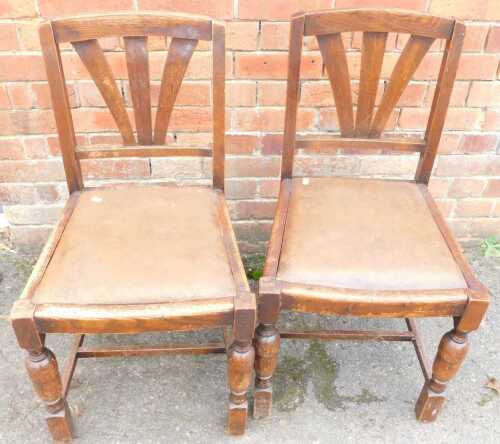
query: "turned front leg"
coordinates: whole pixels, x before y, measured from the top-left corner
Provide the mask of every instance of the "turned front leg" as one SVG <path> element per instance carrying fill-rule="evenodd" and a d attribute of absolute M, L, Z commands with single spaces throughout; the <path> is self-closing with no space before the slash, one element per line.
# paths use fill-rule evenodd
<path fill-rule="evenodd" d="M 70 442 L 72 439 L 72 425 L 71 418 L 67 403 L 62 394 L 62 386 L 60 376 L 56 359 L 53 353 L 48 348 L 44 348 L 40 351 L 29 351 L 26 361 L 26 367 L 34 387 L 35 392 L 44 404 L 47 411 L 48 412 L 46 418 L 49 430 L 55 442 Z"/>
<path fill-rule="evenodd" d="M 248 412 L 248 406 L 247 393 L 251 382 L 252 374 L 252 368 L 254 363 L 255 353 L 250 341 L 247 342 L 235 341 L 229 349 L 228 356 L 228 376 L 230 392 L 229 401 L 228 424 L 228 430 L 231 435 L 243 435 L 246 427 Z"/>
<path fill-rule="evenodd" d="M 425 383 L 416 405 L 416 413 L 417 419 L 423 422 L 431 422 L 435 420 L 443 405 L 445 400 L 444 393 L 448 382 L 455 376 L 466 356 L 469 348 L 469 344 L 467 338 L 467 334 L 456 329 L 453 329 L 444 335 L 439 345 L 438 350 L 433 366 L 432 379 Z"/>
<path fill-rule="evenodd" d="M 278 357 L 280 346 L 280 338 L 278 329 L 274 325 L 268 324 L 260 324 L 257 329 L 254 342 L 256 351 L 255 368 L 256 374 L 254 400 L 254 410 L 253 414 L 255 418 L 261 418 L 269 416 L 272 411 L 272 378 L 277 367 Z"/>

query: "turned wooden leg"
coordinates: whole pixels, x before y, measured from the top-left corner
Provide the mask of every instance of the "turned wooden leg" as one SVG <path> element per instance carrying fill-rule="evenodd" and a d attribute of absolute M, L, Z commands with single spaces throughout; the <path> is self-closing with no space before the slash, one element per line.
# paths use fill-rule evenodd
<path fill-rule="evenodd" d="M 254 344 L 256 352 L 255 367 L 256 374 L 254 396 L 254 401 L 253 416 L 256 418 L 261 418 L 269 416 L 272 411 L 272 378 L 277 366 L 278 357 L 280 346 L 280 339 L 279 332 L 274 324 L 259 324 L 255 334 Z"/>
<path fill-rule="evenodd" d="M 248 413 L 248 408 L 247 393 L 251 382 L 252 374 L 252 369 L 254 362 L 255 354 L 254 349 L 250 341 L 235 341 L 229 349 L 228 356 L 228 377 L 230 390 L 228 420 L 228 430 L 231 435 L 243 435 L 245 431 Z"/>
<path fill-rule="evenodd" d="M 438 350 L 433 366 L 432 379 L 425 383 L 416 405 L 416 415 L 418 420 L 424 422 L 431 422 L 435 420 L 443 405 L 445 400 L 444 392 L 446 388 L 446 384 L 455 376 L 468 351 L 469 347 L 466 333 L 460 331 L 455 328 L 444 335 L 439 345 Z"/>
<path fill-rule="evenodd" d="M 62 395 L 62 388 L 60 376 L 56 359 L 53 353 L 48 348 L 44 348 L 39 351 L 29 351 L 26 361 L 26 367 L 34 387 L 36 393 L 43 402 L 48 413 L 46 418 L 49 429 L 55 442 L 68 442 L 72 441 L 72 425 L 70 413 L 66 401 Z"/>

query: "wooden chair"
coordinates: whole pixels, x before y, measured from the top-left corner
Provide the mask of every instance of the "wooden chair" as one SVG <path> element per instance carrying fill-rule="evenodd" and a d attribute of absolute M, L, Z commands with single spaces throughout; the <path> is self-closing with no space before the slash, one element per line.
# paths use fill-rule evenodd
<path fill-rule="evenodd" d="M 239 255 L 224 196 L 224 136 L 225 30 L 222 24 L 207 18 L 185 15 L 145 13 L 138 14 L 119 13 L 107 15 L 58 19 L 40 24 L 40 36 L 70 196 L 62 215 L 47 243 L 21 296 L 12 309 L 11 318 L 19 344 L 28 352 L 26 365 L 36 392 L 46 406 L 48 427 L 55 441 L 71 441 L 71 420 L 66 398 L 78 358 L 172 354 L 202 354 L 227 352 L 230 393 L 228 428 L 231 434 L 244 434 L 247 414 L 247 390 L 251 381 L 254 357 L 252 339 L 255 326 L 255 299 L 249 288 Z M 84 188 L 79 164 L 82 159 L 116 157 L 211 156 L 213 160 L 213 186 L 118 186 L 107 188 Z M 170 116 L 181 83 L 198 40 L 212 41 L 213 63 L 213 150 L 164 146 Z M 77 147 L 59 47 L 63 42 L 70 42 L 82 60 L 109 108 L 123 139 L 123 146 Z M 196 330 L 215 327 L 232 328 L 224 343 L 201 345 L 154 345 L 143 348 L 135 346 L 105 348 L 84 347 L 85 334 L 114 334 Z M 123 37 L 136 125 L 137 141 L 110 67 L 97 39 L 110 36 Z M 164 69 L 154 131 L 152 127 L 147 42 L 151 35 L 169 36 L 171 40 Z M 54 354 L 43 344 L 47 333 L 68 333 L 76 336 L 62 382 Z"/>
<path fill-rule="evenodd" d="M 467 334 L 478 327 L 489 303 L 489 292 L 476 278 L 428 191 L 428 183 L 444 123 L 466 28 L 458 21 L 404 11 L 350 10 L 331 10 L 294 15 L 291 23 L 286 110 L 280 193 L 258 299 L 259 322 L 254 343 L 256 351 L 256 379 L 254 417 L 264 417 L 270 414 L 272 401 L 272 377 L 276 367 L 281 338 L 311 338 L 322 339 L 408 341 L 414 345 L 426 382 L 416 405 L 416 417 L 422 421 L 433 421 L 442 407 L 446 385 L 454 377 L 468 350 Z M 293 175 L 294 151 L 302 148 L 398 151 L 420 153 L 414 181 L 343 178 L 298 178 Z M 316 36 L 335 99 L 341 136 L 296 137 L 296 120 L 299 101 L 301 50 L 304 36 Z M 390 114 L 425 54 L 436 39 L 445 39 L 446 45 L 424 139 L 400 138 L 380 138 Z M 281 310 L 344 316 L 406 318 L 408 331 L 278 331 L 276 324 Z M 454 320 L 454 327 L 442 337 L 432 369 L 426 360 L 414 317 L 451 316 Z M 341 33 L 363 31 L 359 93 L 355 120 L 348 68 Z M 410 34 L 376 110 L 374 106 L 388 32 Z"/>

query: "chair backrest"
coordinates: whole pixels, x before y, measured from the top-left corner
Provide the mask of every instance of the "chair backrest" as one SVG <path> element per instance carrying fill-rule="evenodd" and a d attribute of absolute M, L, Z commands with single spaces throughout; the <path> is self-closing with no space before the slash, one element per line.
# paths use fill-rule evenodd
<path fill-rule="evenodd" d="M 324 148 L 366 150 L 383 150 L 421 153 L 415 178 L 419 182 L 428 183 L 436 155 L 455 78 L 465 32 L 463 23 L 453 20 L 408 11 L 357 9 L 353 10 L 331 10 L 296 14 L 291 22 L 284 142 L 281 174 L 282 178 L 292 177 L 294 150 L 302 148 Z M 316 37 L 333 92 L 340 130 L 340 137 L 296 137 L 296 122 L 300 91 L 300 65 L 304 35 Z M 436 39 L 446 39 L 446 44 L 424 138 L 420 139 L 400 138 L 380 138 L 394 108 L 424 56 Z M 356 118 L 354 114 L 350 79 L 346 54 L 341 36 L 342 32 L 362 32 L 360 79 Z M 376 110 L 375 103 L 388 32 L 410 34 L 409 38 L 395 66 Z"/>
<path fill-rule="evenodd" d="M 225 121 L 224 117 L 225 97 L 225 30 L 224 25 L 205 17 L 181 14 L 137 13 L 117 13 L 97 16 L 83 16 L 46 21 L 40 25 L 39 32 L 62 154 L 68 187 L 71 192 L 82 189 L 83 183 L 80 165 L 80 159 L 114 157 L 199 156 L 213 156 L 213 186 L 220 189 L 224 188 L 224 145 Z M 175 101 L 188 65 L 199 40 L 212 41 L 212 105 L 213 133 L 212 150 L 197 148 L 177 148 L 165 146 L 166 135 Z M 117 147 L 90 146 L 83 148 L 77 146 L 59 44 L 70 42 L 92 78 L 110 111 L 123 140 L 123 146 Z M 130 90 L 134 113 L 136 132 L 132 127 L 123 98 L 117 85 L 110 66 L 97 39 L 106 37 L 123 37 Z M 148 35 L 171 37 L 163 72 L 154 127 L 152 120 L 148 49 Z"/>

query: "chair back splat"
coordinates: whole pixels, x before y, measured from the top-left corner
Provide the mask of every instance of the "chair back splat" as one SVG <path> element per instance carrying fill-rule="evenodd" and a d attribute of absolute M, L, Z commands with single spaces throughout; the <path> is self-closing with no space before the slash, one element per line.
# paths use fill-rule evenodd
<path fill-rule="evenodd" d="M 80 163 L 81 159 L 129 157 L 190 156 L 213 157 L 213 186 L 222 190 L 224 185 L 224 153 L 225 59 L 224 26 L 208 18 L 188 15 L 145 13 L 131 15 L 126 13 L 59 19 L 46 22 L 40 26 L 40 37 L 52 98 L 69 192 L 84 189 Z M 194 147 L 169 147 L 165 145 L 167 132 L 178 93 L 193 53 L 200 40 L 212 41 L 212 107 L 213 133 L 212 150 Z M 122 146 L 93 145 L 79 148 L 76 140 L 60 49 L 60 43 L 71 43 L 107 105 L 123 141 Z M 122 95 L 104 51 L 99 43 L 99 38 L 122 37 L 123 41 L 135 125 L 134 129 Z M 162 36 L 169 39 L 168 54 L 164 65 L 159 95 L 154 123 L 152 118 L 148 42 L 149 36 Z"/>
<path fill-rule="evenodd" d="M 442 132 L 465 33 L 465 25 L 459 21 L 404 11 L 392 10 L 384 11 L 365 9 L 353 10 L 332 10 L 298 14 L 293 17 L 291 26 L 284 141 L 281 178 L 291 178 L 293 174 L 293 161 L 295 149 L 303 148 L 373 150 L 416 152 L 420 155 L 416 173 L 416 182 L 428 183 Z M 296 136 L 296 120 L 300 97 L 300 68 L 302 44 L 305 36 L 316 36 L 324 65 L 332 89 L 337 113 L 340 136 Z M 381 138 L 391 114 L 424 57 L 436 40 L 445 40 L 446 44 L 424 138 L 420 139 L 404 137 L 394 138 Z M 361 61 L 359 80 L 359 91 L 356 110 L 354 108 L 348 62 L 341 33 L 362 32 Z M 388 33 L 410 34 L 397 61 L 377 107 L 376 103 Z"/>

